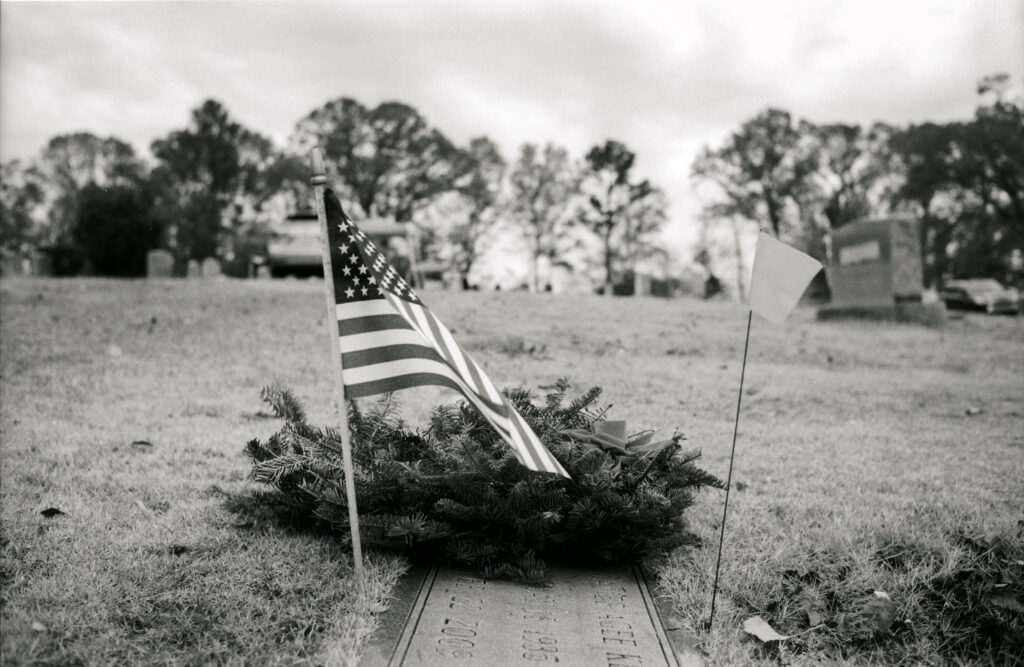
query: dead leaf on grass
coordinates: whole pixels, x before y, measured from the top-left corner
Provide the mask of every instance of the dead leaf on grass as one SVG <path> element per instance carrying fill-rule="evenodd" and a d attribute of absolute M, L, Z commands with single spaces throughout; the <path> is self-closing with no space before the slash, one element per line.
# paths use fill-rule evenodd
<path fill-rule="evenodd" d="M 32 630 L 39 632 L 45 632 L 49 629 L 44 625 L 37 621 L 33 621 L 31 625 Z"/>
<path fill-rule="evenodd" d="M 964 533 L 961 534 L 961 539 L 976 550 L 983 553 L 991 550 L 1001 542 L 1001 535 L 997 532 L 991 531 L 982 535 L 972 535 Z"/>
<path fill-rule="evenodd" d="M 896 613 L 896 605 L 885 591 L 875 591 L 874 596 L 865 603 L 861 609 L 861 616 L 868 621 L 874 632 L 878 634 L 886 634 L 894 622 Z"/>
<path fill-rule="evenodd" d="M 820 625 L 824 622 L 825 612 L 825 608 L 820 598 L 809 590 L 805 590 L 800 596 L 799 601 L 799 607 L 804 613 L 807 619 L 809 627 L 814 627 Z"/>
<path fill-rule="evenodd" d="M 48 518 L 52 518 L 59 515 L 65 515 L 65 512 L 55 507 L 49 507 L 42 510 L 41 513 L 44 517 Z"/>
<path fill-rule="evenodd" d="M 1024 605 L 1017 598 L 1013 591 L 1008 589 L 1004 589 L 995 592 L 989 596 L 989 601 L 994 605 L 1011 611 L 1024 612 Z"/>
<path fill-rule="evenodd" d="M 154 512 L 148 507 L 139 499 L 135 499 L 135 504 L 146 514 L 151 517 L 154 517 Z"/>
<path fill-rule="evenodd" d="M 970 407 L 965 410 L 965 414 L 968 416 L 975 416 L 983 414 L 984 410 L 982 408 L 974 407 Z"/>
<path fill-rule="evenodd" d="M 132 446 L 143 447 L 151 447 L 153 446 L 151 442 L 144 440 L 136 440 L 131 443 Z"/>
<path fill-rule="evenodd" d="M 765 643 L 775 641 L 781 641 L 789 638 L 792 636 L 780 634 L 758 615 L 756 615 L 745 620 L 742 629 L 747 633 L 755 636 L 761 641 Z"/>

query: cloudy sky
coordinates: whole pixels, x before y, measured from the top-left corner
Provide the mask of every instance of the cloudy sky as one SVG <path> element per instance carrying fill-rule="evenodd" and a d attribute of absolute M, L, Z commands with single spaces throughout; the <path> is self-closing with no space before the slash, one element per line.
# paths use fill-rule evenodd
<path fill-rule="evenodd" d="M 684 245 L 694 234 L 694 216 L 700 207 L 690 187 L 689 166 L 701 145 L 717 145 L 731 130 L 769 105 L 815 122 L 898 123 L 967 119 L 975 109 L 975 84 L 983 75 L 1007 71 L 1019 86 L 1024 76 L 1024 3 L 1019 0 L 852 0 L 584 2 L 474 0 L 419 2 L 387 0 L 370 2 L 96 3 L 0 3 L 0 159 L 32 157 L 52 135 L 81 130 L 124 138 L 144 154 L 152 140 L 186 124 L 189 111 L 209 96 L 221 100 L 241 122 L 283 144 L 297 120 L 329 99 L 345 95 L 372 106 L 387 99 L 408 102 L 457 143 L 484 133 L 497 141 L 510 159 L 522 142 L 556 142 L 578 156 L 609 137 L 623 141 L 638 154 L 637 171 L 666 190 L 672 203 L 668 240 Z"/>

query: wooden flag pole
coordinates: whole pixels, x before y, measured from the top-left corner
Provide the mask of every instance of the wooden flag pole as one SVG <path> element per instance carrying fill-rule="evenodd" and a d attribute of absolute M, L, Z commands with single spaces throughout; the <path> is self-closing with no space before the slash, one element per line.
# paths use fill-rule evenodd
<path fill-rule="evenodd" d="M 314 147 L 311 158 L 313 175 L 311 181 L 314 188 L 317 211 L 320 227 L 327 312 L 326 320 L 331 344 L 331 352 L 334 364 L 335 394 L 342 446 L 343 462 L 354 562 L 354 569 L 356 577 L 361 580 L 363 575 L 363 565 L 350 439 L 350 433 L 348 421 L 343 378 L 343 367 L 340 345 L 331 256 L 324 200 L 326 177 L 324 162 L 320 150 Z"/>
<path fill-rule="evenodd" d="M 715 572 L 710 613 L 707 628 L 711 629 L 714 616 L 718 582 L 728 505 L 738 429 L 740 410 L 749 342 L 752 317 L 752 311 L 748 311 L 748 317 L 739 391 L 737 401 L 737 406 L 727 480 L 726 491 Z"/>

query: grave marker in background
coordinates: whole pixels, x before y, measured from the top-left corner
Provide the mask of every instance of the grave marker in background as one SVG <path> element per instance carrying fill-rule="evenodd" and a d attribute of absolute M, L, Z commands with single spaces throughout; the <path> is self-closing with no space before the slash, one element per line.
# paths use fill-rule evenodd
<path fill-rule="evenodd" d="M 832 294 L 832 303 L 818 311 L 818 319 L 833 319 L 839 317 L 922 322 L 928 324 L 939 324 L 945 319 L 942 305 L 922 303 L 923 277 L 918 221 L 910 217 L 856 221 L 832 232 L 832 259 L 827 271 Z"/>
<path fill-rule="evenodd" d="M 146 260 L 146 274 L 148 278 L 169 278 L 173 276 L 174 257 L 168 250 L 157 249 L 147 253 Z"/>
<path fill-rule="evenodd" d="M 197 279 L 201 277 L 201 269 L 200 265 L 198 261 L 194 259 L 190 259 L 187 264 L 187 270 L 186 274 L 187 278 L 192 279 Z"/>
<path fill-rule="evenodd" d="M 211 257 L 207 257 L 202 261 L 201 268 L 201 276 L 205 279 L 215 278 L 221 276 L 221 266 L 219 261 L 215 258 Z"/>

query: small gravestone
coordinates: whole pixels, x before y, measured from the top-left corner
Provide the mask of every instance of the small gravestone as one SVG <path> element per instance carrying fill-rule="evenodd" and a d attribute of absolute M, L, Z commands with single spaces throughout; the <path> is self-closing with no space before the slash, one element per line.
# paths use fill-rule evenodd
<path fill-rule="evenodd" d="M 516 665 L 557 664 L 561 667 L 678 665 L 687 652 L 686 647 L 674 645 L 661 622 L 654 600 L 639 569 L 628 565 L 613 567 L 582 569 L 551 567 L 551 586 L 532 586 L 505 580 L 483 579 L 455 569 L 432 568 L 421 581 L 418 590 L 406 589 L 405 594 L 412 602 L 388 613 L 404 617 L 403 627 L 390 626 L 391 637 L 379 637 L 371 642 L 360 665 L 367 666 Z M 381 627 L 389 629 L 386 619 Z"/>
<path fill-rule="evenodd" d="M 827 272 L 832 293 L 832 303 L 818 311 L 819 320 L 849 317 L 884 320 L 915 321 L 930 324 L 940 324 L 945 316 L 941 305 L 923 303 L 922 268 L 918 220 L 910 218 L 893 218 L 852 222 L 834 231 L 832 235 L 832 257 Z"/>
<path fill-rule="evenodd" d="M 146 274 L 148 278 L 167 278 L 172 277 L 174 261 L 172 254 L 165 250 L 158 249 L 147 252 L 146 261 L 147 270 Z"/>
<path fill-rule="evenodd" d="M 202 278 L 207 279 L 219 277 L 221 276 L 221 266 L 219 261 L 215 258 L 211 257 L 207 257 L 202 261 L 201 270 L 201 274 Z"/>
<path fill-rule="evenodd" d="M 201 269 L 200 265 L 198 261 L 194 259 L 190 259 L 187 264 L 187 269 L 186 274 L 188 279 L 197 279 L 201 277 Z"/>
<path fill-rule="evenodd" d="M 634 274 L 634 296 L 650 296 L 652 292 L 652 277 L 648 274 L 638 272 Z"/>
<path fill-rule="evenodd" d="M 0 275 L 7 276 L 20 275 L 25 273 L 25 256 L 13 253 L 0 252 Z"/>

